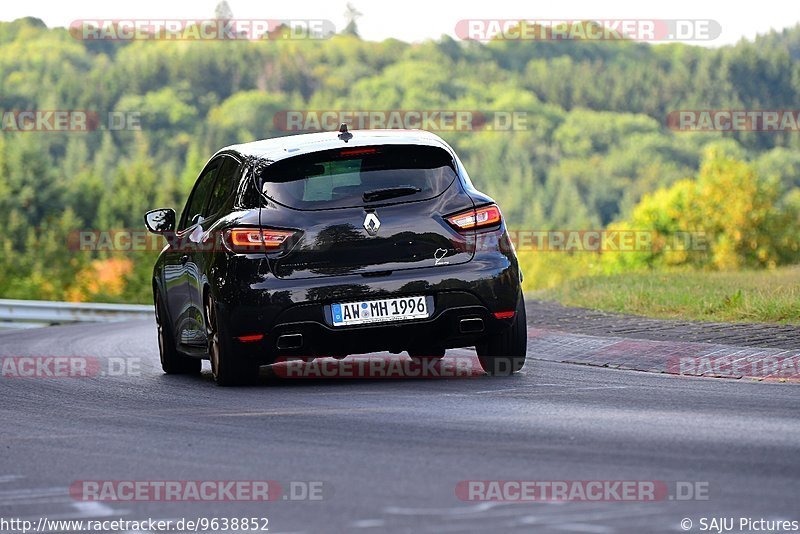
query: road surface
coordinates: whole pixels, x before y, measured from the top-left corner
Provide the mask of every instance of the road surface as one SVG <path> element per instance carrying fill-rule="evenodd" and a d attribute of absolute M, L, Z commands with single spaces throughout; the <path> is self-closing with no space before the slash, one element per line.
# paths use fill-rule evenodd
<path fill-rule="evenodd" d="M 800 385 L 673 376 L 537 360 L 535 353 L 521 374 L 503 379 L 480 376 L 404 379 L 288 379 L 265 371 L 258 386 L 224 389 L 213 385 L 206 363 L 201 377 L 164 376 L 159 369 L 155 330 L 150 320 L 123 323 L 64 326 L 0 333 L 0 357 L 75 356 L 100 362 L 95 378 L 0 378 L 2 469 L 0 473 L 0 517 L 8 519 L 147 519 L 268 517 L 270 533 L 291 532 L 681 532 L 681 520 L 692 519 L 691 532 L 699 532 L 702 517 L 800 520 Z M 284 493 L 291 483 L 314 482 L 323 499 L 262 502 L 90 501 L 69 493 L 69 487 L 84 481 L 151 481 L 278 480 Z M 600 481 L 658 481 L 667 485 L 671 496 L 655 502 L 480 502 L 463 500 L 455 493 L 458 482 L 475 480 Z M 707 500 L 674 500 L 678 481 L 708 492 Z M 448 351 L 448 359 L 474 357 L 471 351 Z"/>

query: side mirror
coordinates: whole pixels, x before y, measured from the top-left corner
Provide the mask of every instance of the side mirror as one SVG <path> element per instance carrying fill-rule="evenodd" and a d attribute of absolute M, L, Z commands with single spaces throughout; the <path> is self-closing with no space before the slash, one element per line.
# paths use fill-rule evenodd
<path fill-rule="evenodd" d="M 146 227 L 150 232 L 159 234 L 169 232 L 175 230 L 176 220 L 176 214 L 174 210 L 169 208 L 162 208 L 149 211 L 145 214 L 144 218 Z"/>

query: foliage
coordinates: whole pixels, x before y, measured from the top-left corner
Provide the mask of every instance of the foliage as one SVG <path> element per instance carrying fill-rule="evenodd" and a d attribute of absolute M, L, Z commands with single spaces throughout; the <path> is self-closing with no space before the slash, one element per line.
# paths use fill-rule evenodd
<path fill-rule="evenodd" d="M 170 206 L 180 210 L 200 169 L 212 152 L 226 145 L 283 134 L 273 117 L 284 110 L 472 110 L 487 114 L 506 111 L 525 112 L 525 125 L 510 131 L 437 132 L 456 148 L 476 185 L 499 200 L 509 226 L 524 229 L 574 229 L 645 226 L 667 235 L 695 228 L 709 233 L 708 255 L 625 254 L 621 257 L 522 253 L 532 279 L 551 286 L 555 279 L 593 272 L 685 266 L 726 269 L 778 265 L 798 260 L 796 215 L 800 207 L 800 143 L 796 132 L 723 134 L 673 132 L 666 128 L 665 115 L 674 109 L 735 108 L 791 108 L 800 98 L 800 31 L 798 27 L 714 50 L 677 44 L 652 46 L 627 42 L 458 42 L 448 37 L 412 45 L 394 40 L 371 42 L 358 38 L 355 26 L 329 39 L 200 42 L 166 40 L 122 42 L 77 41 L 63 28 L 49 29 L 38 19 L 28 18 L 0 24 L 0 110 L 89 110 L 104 119 L 109 111 L 139 113 L 142 130 L 100 128 L 91 132 L 0 132 L 0 276 L 0 296 L 27 298 L 111 299 L 149 302 L 149 278 L 154 252 L 78 252 L 65 247 L 74 230 L 142 229 L 141 214 L 148 208 Z M 114 282 L 95 284 L 107 269 Z"/>
<path fill-rule="evenodd" d="M 755 172 L 754 165 L 727 156 L 718 147 L 709 146 L 697 179 L 680 180 L 671 187 L 646 194 L 634 210 L 630 219 L 609 225 L 611 230 L 635 230 L 652 232 L 653 245 L 649 250 L 606 254 L 603 260 L 617 271 L 638 269 L 644 267 L 661 269 L 672 266 L 688 266 L 707 269 L 730 270 L 776 266 L 797 261 L 800 257 L 800 212 L 788 196 L 784 203 L 780 182 L 771 177 L 762 177 Z"/>

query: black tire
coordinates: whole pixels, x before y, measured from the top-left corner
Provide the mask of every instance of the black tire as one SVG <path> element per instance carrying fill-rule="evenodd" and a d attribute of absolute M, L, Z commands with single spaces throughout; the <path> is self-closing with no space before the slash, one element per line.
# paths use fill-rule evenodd
<path fill-rule="evenodd" d="M 507 376 L 520 371 L 525 364 L 527 349 L 527 325 L 525 308 L 523 296 L 520 294 L 513 323 L 510 327 L 501 332 L 487 337 L 484 342 L 477 345 L 476 349 L 481 366 L 487 374 L 495 376 Z"/>
<path fill-rule="evenodd" d="M 231 342 L 224 329 L 224 323 L 218 320 L 217 307 L 211 297 L 206 297 L 205 312 L 209 356 L 211 361 L 212 375 L 216 383 L 220 386 L 233 386 L 253 384 L 257 381 L 259 373 L 259 364 L 237 358 L 232 349 Z"/>
<path fill-rule="evenodd" d="M 437 361 L 442 359 L 445 354 L 445 349 L 436 347 L 428 349 L 409 349 L 407 352 L 415 364 L 421 364 L 430 361 Z"/>
<path fill-rule="evenodd" d="M 165 306 L 160 296 L 160 292 L 155 292 L 155 314 L 158 333 L 158 338 L 161 366 L 165 374 L 200 374 L 202 363 L 199 359 L 184 356 L 177 351 L 175 340 L 170 325 L 163 325 L 168 319 Z"/>

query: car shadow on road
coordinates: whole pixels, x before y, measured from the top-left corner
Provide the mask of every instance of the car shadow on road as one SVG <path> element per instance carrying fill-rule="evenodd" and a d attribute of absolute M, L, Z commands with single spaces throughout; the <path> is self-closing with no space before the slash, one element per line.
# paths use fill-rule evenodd
<path fill-rule="evenodd" d="M 261 367 L 258 379 L 255 383 L 244 387 L 284 387 L 289 388 L 300 387 L 371 385 L 383 383 L 394 383 L 409 382 L 420 383 L 452 380 L 461 381 L 483 378 L 487 376 L 473 351 L 461 351 L 449 353 L 441 360 L 430 360 L 416 361 L 404 354 L 394 355 L 386 353 L 352 356 L 343 359 L 327 358 L 320 358 L 310 361 L 292 360 Z M 214 381 L 209 371 L 202 374 L 202 380 Z"/>

